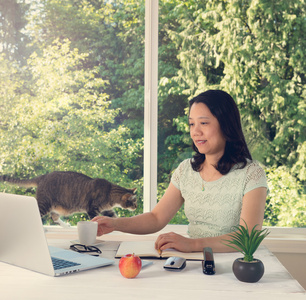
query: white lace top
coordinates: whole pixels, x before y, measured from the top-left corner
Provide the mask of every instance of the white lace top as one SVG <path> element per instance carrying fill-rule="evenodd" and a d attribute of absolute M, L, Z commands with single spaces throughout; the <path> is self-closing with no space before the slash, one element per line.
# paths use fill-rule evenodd
<path fill-rule="evenodd" d="M 233 231 L 233 226 L 239 225 L 243 196 L 248 192 L 259 187 L 265 187 L 268 189 L 266 177 L 264 170 L 260 167 L 257 161 L 249 161 L 245 168 L 241 169 L 236 165 L 231 169 L 229 173 L 214 181 L 206 182 L 201 178 L 200 173 L 193 170 L 191 166 L 190 159 L 185 159 L 173 173 L 171 180 L 175 187 L 179 189 L 184 199 L 185 213 L 189 222 L 188 233 L 191 238 L 210 237 L 217 236 L 229 233 Z M 204 184 L 205 190 L 203 191 L 203 186 Z"/>

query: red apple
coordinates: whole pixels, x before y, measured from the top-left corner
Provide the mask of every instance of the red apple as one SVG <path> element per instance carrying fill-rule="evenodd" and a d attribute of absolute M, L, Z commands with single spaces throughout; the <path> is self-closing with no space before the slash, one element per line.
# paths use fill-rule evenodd
<path fill-rule="evenodd" d="M 138 275 L 140 271 L 142 266 L 142 262 L 139 256 L 132 254 L 128 254 L 120 258 L 119 265 L 119 269 L 122 275 L 127 278 L 134 278 Z"/>

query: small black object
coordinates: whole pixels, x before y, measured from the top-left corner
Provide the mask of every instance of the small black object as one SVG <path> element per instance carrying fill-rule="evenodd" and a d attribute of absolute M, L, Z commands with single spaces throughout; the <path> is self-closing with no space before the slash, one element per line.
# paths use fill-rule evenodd
<path fill-rule="evenodd" d="M 214 275 L 215 273 L 215 266 L 214 262 L 213 253 L 212 249 L 210 247 L 206 247 L 203 249 L 204 261 L 203 260 L 202 263 L 203 273 L 207 275 Z"/>
<path fill-rule="evenodd" d="M 84 253 L 89 254 L 93 256 L 99 256 L 102 252 L 100 249 L 94 246 L 88 246 L 80 244 L 74 244 L 70 246 L 70 249 L 76 252 L 80 253 Z"/>
<path fill-rule="evenodd" d="M 164 265 L 164 269 L 166 270 L 173 271 L 179 271 L 183 270 L 186 266 L 186 259 L 179 257 L 169 257 L 166 261 Z"/>

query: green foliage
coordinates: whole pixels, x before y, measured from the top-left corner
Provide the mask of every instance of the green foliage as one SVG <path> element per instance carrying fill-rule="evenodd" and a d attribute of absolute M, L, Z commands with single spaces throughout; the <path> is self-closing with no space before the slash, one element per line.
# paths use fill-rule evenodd
<path fill-rule="evenodd" d="M 13 109 L 7 111 L 6 122 L 2 122 L 1 141 L 1 149 L 2 168 L 6 168 L 6 172 L 14 174 L 26 173 L 31 176 L 56 170 L 74 170 L 85 173 L 90 176 L 102 175 L 100 167 L 103 165 L 104 177 L 108 178 L 107 174 L 112 170 L 112 177 L 116 174 L 119 183 L 133 167 L 133 159 L 137 159 L 137 154 L 142 148 L 142 140 L 132 140 L 129 136 L 129 129 L 123 126 L 105 132 L 105 128 L 112 124 L 119 111 L 109 107 L 108 96 L 102 91 L 106 83 L 102 79 L 96 77 L 97 72 L 95 69 L 88 71 L 81 68 L 82 61 L 86 58 L 86 54 L 79 54 L 76 49 L 70 50 L 68 41 L 61 43 L 57 41 L 50 46 L 46 48 L 41 58 L 35 53 L 29 58 L 29 69 L 33 75 L 33 79 L 30 93 L 24 93 Z"/>
<path fill-rule="evenodd" d="M 30 177 L 57 170 L 73 170 L 95 177 L 102 177 L 129 188 L 136 187 L 140 205 L 135 214 L 140 213 L 142 208 L 143 166 L 144 33 L 145 0 L 97 1 L 90 0 L 76 1 L 72 0 L 18 1 L 13 0 L 0 2 L 0 34 L 3 39 L 0 44 L 4 50 L 0 57 L 0 173 L 7 173 L 20 177 Z M 304 0 L 280 1 L 209 0 L 203 1 L 159 0 L 159 83 L 158 200 L 169 183 L 171 172 L 180 161 L 192 155 L 187 123 L 188 100 L 198 93 L 211 88 L 219 88 L 228 91 L 238 103 L 247 140 L 253 156 L 267 166 L 270 188 L 265 219 L 266 224 L 281 226 L 305 226 L 305 164 L 306 143 L 305 90 L 305 9 Z M 182 208 L 171 222 L 187 223 Z M 19 193 L 25 193 L 22 189 L 1 184 L 1 190 Z M 120 217 L 132 213 L 116 209 Z M 286 213 L 287 207 L 294 208 L 293 214 Z M 27 190 L 28 194 L 34 194 L 35 190 Z"/>
<path fill-rule="evenodd" d="M 8 1 L 2 0 L 0 2 L 0 44 L 1 54 L 3 54 L 11 61 L 17 60 L 19 63 L 23 64 L 27 54 L 29 53 L 30 48 L 28 44 L 29 40 L 27 35 L 25 34 L 24 29 L 27 23 L 25 14 L 29 8 L 29 4 L 27 4 L 25 0 L 12 0 Z"/>
<path fill-rule="evenodd" d="M 235 227 L 235 231 L 228 235 L 232 238 L 228 240 L 227 239 L 225 244 L 230 247 L 240 252 L 244 255 L 244 261 L 249 262 L 253 261 L 254 259 L 253 255 L 263 240 L 269 233 L 268 229 L 256 230 L 257 225 L 254 226 L 250 232 L 249 229 L 245 221 L 243 220 L 245 225 L 240 225 Z"/>
<path fill-rule="evenodd" d="M 177 56 L 179 66 L 174 76 L 163 77 L 161 82 L 181 87 L 179 92 L 189 98 L 202 91 L 212 88 L 219 88 L 228 91 L 238 103 L 247 140 L 253 156 L 267 166 L 276 169 L 284 165 L 294 184 L 289 181 L 285 183 L 288 194 L 284 196 L 284 189 L 277 185 L 268 198 L 266 223 L 281 226 L 305 226 L 305 216 L 303 212 L 305 200 L 305 191 L 301 187 L 305 182 L 305 139 L 306 135 L 305 100 L 305 52 L 306 42 L 303 36 L 306 28 L 304 0 L 288 1 L 275 1 L 271 2 L 263 0 L 250 2 L 242 0 L 226 1 L 210 0 L 208 1 L 165 1 L 160 5 L 165 9 L 169 8 L 165 18 L 170 25 L 164 25 L 171 49 L 178 49 Z M 281 209 L 281 216 L 277 216 L 279 207 L 288 207 L 287 202 L 298 205 L 293 216 Z M 182 142 L 175 138 L 185 131 L 180 129 L 173 137 L 169 136 L 167 140 L 172 142 L 172 147 L 181 147 Z M 173 95 L 179 89 L 171 89 Z"/>
<path fill-rule="evenodd" d="M 299 0 L 291 1 L 259 1 L 247 2 L 243 0 L 226 1 L 213 0 L 204 2 L 189 1 L 177 4 L 176 10 L 188 9 L 187 13 L 179 13 L 178 21 L 179 25 L 168 33 L 179 51 L 178 57 L 180 61 L 181 69 L 175 79 L 188 84 L 184 93 L 191 96 L 209 88 L 217 87 L 230 92 L 236 100 L 240 108 L 247 137 L 254 153 L 267 165 L 274 166 L 286 165 L 301 180 L 305 180 L 305 149 L 302 145 L 305 141 L 306 134 L 305 127 L 306 123 L 305 112 L 305 52 L 306 42 L 303 36 L 306 28 L 304 1 Z"/>
<path fill-rule="evenodd" d="M 296 180 L 296 178 L 289 173 L 287 168 L 283 167 L 275 168 L 266 169 L 269 188 L 270 190 L 268 195 L 265 216 L 264 225 L 269 226 L 302 227 L 306 227 L 306 204 L 305 189 L 300 182 Z"/>

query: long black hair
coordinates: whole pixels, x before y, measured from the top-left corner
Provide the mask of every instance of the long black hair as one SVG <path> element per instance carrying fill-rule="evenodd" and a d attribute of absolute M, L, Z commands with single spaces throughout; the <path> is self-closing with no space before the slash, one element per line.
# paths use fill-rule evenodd
<path fill-rule="evenodd" d="M 215 167 L 220 173 L 224 175 L 228 173 L 234 164 L 240 163 L 240 168 L 244 168 L 247 163 L 247 159 L 253 160 L 246 143 L 242 129 L 239 110 L 233 98 L 226 92 L 219 90 L 209 90 L 203 93 L 202 93 L 190 100 L 189 105 L 189 110 L 194 103 L 203 103 L 208 107 L 210 111 L 217 119 L 219 123 L 221 131 L 226 141 L 225 150 L 223 155 L 220 159 Z M 200 153 L 193 142 L 192 148 L 196 152 L 191 161 L 192 169 L 199 172 L 202 164 L 205 160 L 205 154 Z"/>

